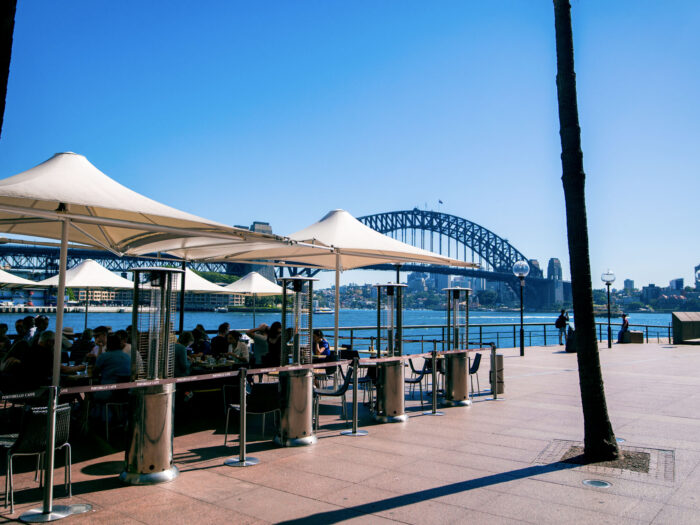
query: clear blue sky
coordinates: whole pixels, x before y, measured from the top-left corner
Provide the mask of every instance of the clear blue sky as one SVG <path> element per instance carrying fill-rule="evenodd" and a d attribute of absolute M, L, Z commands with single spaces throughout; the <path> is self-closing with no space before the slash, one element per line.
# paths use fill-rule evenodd
<path fill-rule="evenodd" d="M 553 9 L 551 1 L 336 1 L 160 2 L 88 0 L 59 2 L 19 0 L 4 127 L 0 147 L 0 178 L 16 174 L 63 150 L 85 154 L 99 169 L 133 189 L 175 207 L 232 225 L 268 220 L 277 234 L 290 234 L 321 218 L 329 209 L 344 208 L 356 216 L 417 206 L 434 208 L 472 220 L 509 239 L 522 253 L 543 263 L 558 256 L 569 274 L 557 117 Z M 690 285 L 695 264 L 700 264 L 698 186 L 700 130 L 700 1 L 574 0 L 573 9 L 576 62 L 594 282 L 609 265 L 621 279 L 633 278 L 638 286 L 683 276 Z M 342 282 L 386 279 L 373 272 L 347 272 Z"/>

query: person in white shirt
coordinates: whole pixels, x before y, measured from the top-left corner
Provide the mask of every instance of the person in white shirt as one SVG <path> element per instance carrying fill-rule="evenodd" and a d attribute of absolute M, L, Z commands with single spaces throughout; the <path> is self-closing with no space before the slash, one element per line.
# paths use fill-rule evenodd
<path fill-rule="evenodd" d="M 233 330 L 228 332 L 227 336 L 229 345 L 228 352 L 232 359 L 239 364 L 247 364 L 249 361 L 249 348 L 247 343 L 241 339 L 241 333 L 235 330 Z"/>

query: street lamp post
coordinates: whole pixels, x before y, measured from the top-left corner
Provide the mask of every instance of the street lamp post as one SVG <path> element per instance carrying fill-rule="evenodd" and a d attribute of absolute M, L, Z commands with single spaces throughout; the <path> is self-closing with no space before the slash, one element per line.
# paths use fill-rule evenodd
<path fill-rule="evenodd" d="M 611 313 L 610 292 L 611 284 L 615 281 L 616 277 L 614 273 L 608 268 L 601 276 L 601 280 L 606 284 L 607 290 L 607 303 L 608 325 L 608 348 L 611 348 L 612 344 L 611 317 Z"/>
<path fill-rule="evenodd" d="M 514 263 L 512 270 L 515 276 L 519 278 L 520 282 L 520 356 L 524 356 L 524 332 L 523 309 L 523 291 L 525 283 L 525 277 L 529 274 L 530 268 L 526 260 L 521 260 Z"/>

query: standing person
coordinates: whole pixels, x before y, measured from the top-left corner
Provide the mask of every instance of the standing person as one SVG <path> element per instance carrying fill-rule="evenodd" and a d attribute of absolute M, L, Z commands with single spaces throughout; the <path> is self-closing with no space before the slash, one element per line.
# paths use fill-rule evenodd
<path fill-rule="evenodd" d="M 211 339 L 210 346 L 211 344 L 211 352 L 214 357 L 218 358 L 222 355 L 228 353 L 228 348 L 229 344 L 227 336 L 229 329 L 229 323 L 225 322 L 218 326 L 217 335 Z"/>
<path fill-rule="evenodd" d="M 266 357 L 268 352 L 268 339 L 269 325 L 262 323 L 256 328 L 250 329 L 245 332 L 248 337 L 252 339 L 253 343 L 253 359 L 255 363 L 261 365 Z"/>
<path fill-rule="evenodd" d="M 629 331 L 629 322 L 627 318 L 627 314 L 622 313 L 622 323 L 621 328 L 618 334 L 618 339 L 617 343 L 623 343 L 624 341 L 624 334 Z"/>
<path fill-rule="evenodd" d="M 559 331 L 559 345 L 563 345 L 566 341 L 567 335 L 566 331 L 568 322 L 569 322 L 569 318 L 568 314 L 565 309 L 562 309 L 560 315 L 555 322 L 555 326 Z"/>
<path fill-rule="evenodd" d="M 267 336 L 267 343 L 268 351 L 265 359 L 263 363 L 265 366 L 272 367 L 279 367 L 281 363 L 280 361 L 281 351 L 281 336 L 282 328 L 280 322 L 273 322 L 269 328 Z"/>

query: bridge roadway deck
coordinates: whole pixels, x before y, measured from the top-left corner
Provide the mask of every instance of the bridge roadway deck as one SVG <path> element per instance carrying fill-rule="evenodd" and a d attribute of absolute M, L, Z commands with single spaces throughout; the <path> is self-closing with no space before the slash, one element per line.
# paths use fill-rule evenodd
<path fill-rule="evenodd" d="M 173 483 L 147 487 L 121 486 L 115 479 L 122 452 L 104 453 L 74 464 L 74 502 L 92 502 L 95 512 L 69 518 L 66 523 L 174 524 L 185 523 L 453 523 L 488 524 L 545 523 L 680 524 L 700 523 L 700 353 L 696 347 L 661 344 L 630 344 L 601 349 L 608 404 L 617 436 L 626 440 L 622 447 L 641 447 L 652 452 L 651 474 L 637 474 L 621 470 L 567 465 L 544 458 L 543 453 L 558 444 L 579 441 L 583 434 L 575 355 L 560 353 L 560 347 L 527 348 L 525 358 L 518 357 L 516 349 L 501 350 L 505 354 L 506 400 L 493 402 L 483 395 L 469 408 L 444 408 L 445 417 L 423 416 L 417 401 L 408 402 L 410 417 L 406 424 L 373 425 L 365 412 L 360 425 L 370 431 L 367 437 L 342 437 L 336 407 L 331 407 L 323 414 L 317 446 L 290 449 L 271 447 L 254 434 L 250 452 L 262 461 L 258 466 L 242 469 L 221 466 L 224 458 L 236 454 L 236 447 L 222 448 L 222 426 L 180 434 L 175 440 L 176 460 L 183 474 Z M 40 497 L 31 471 L 17 474 L 17 506 L 15 515 L 1 514 L 0 523 L 35 505 Z M 612 482 L 609 489 L 585 488 L 581 481 L 591 478 Z M 484 369 L 480 377 L 482 388 L 489 383 Z M 259 418 L 251 417 L 250 425 L 259 430 Z"/>

